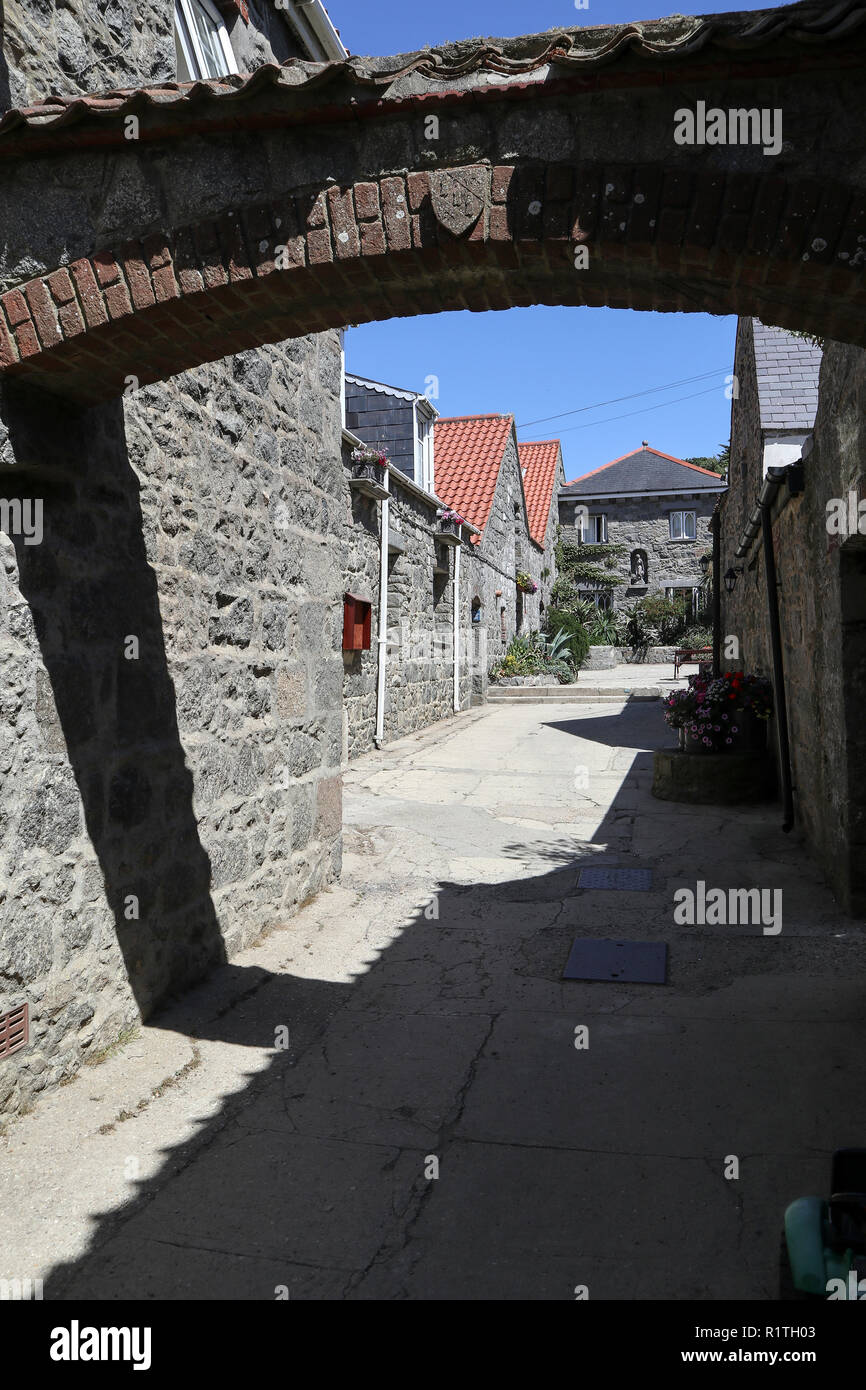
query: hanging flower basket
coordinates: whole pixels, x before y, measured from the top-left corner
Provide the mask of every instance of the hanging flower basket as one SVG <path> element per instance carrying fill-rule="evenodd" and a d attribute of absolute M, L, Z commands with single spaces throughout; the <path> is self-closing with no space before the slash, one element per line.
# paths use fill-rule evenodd
<path fill-rule="evenodd" d="M 702 674 L 689 676 L 687 689 L 675 691 L 664 700 L 666 723 L 679 732 L 679 745 L 683 751 L 694 754 L 747 753 L 758 756 L 766 751 L 768 722 L 772 713 L 772 686 L 766 678 L 741 672 L 728 672 L 715 679 Z"/>
<path fill-rule="evenodd" d="M 379 500 L 386 497 L 390 494 L 386 482 L 387 474 L 387 456 L 384 451 L 369 447 L 356 447 L 352 452 L 350 458 L 350 489 Z"/>
<path fill-rule="evenodd" d="M 530 594 L 537 592 L 538 586 L 536 582 L 525 572 L 520 571 L 516 575 L 516 587 L 522 592 Z"/>

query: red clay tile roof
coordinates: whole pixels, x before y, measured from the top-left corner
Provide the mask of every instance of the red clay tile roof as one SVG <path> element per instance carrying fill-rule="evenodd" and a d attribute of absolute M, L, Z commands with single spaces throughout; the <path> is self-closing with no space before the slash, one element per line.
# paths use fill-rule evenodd
<path fill-rule="evenodd" d="M 514 426 L 514 415 L 491 414 L 470 416 L 439 418 L 434 424 L 434 458 L 436 494 L 449 506 L 468 519 L 482 534 L 471 539 L 479 544 L 491 512 L 496 485 L 509 436 Z"/>
<path fill-rule="evenodd" d="M 530 534 L 532 539 L 543 548 L 560 455 L 560 440 L 552 440 L 518 444 L 518 449 L 527 507 Z"/>

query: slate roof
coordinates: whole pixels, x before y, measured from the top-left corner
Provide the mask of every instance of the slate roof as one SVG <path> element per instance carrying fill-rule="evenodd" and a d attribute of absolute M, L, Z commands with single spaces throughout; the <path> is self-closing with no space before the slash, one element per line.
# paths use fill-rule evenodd
<path fill-rule="evenodd" d="M 491 511 L 500 469 L 509 437 L 514 428 L 514 415 L 489 414 L 472 416 L 439 418 L 434 425 L 434 451 L 437 494 L 445 504 L 467 518 L 483 534 L 472 538 L 473 542 L 480 543 Z"/>
<path fill-rule="evenodd" d="M 560 497 L 598 496 L 612 494 L 626 496 L 651 492 L 670 491 L 695 492 L 705 490 L 717 490 L 724 486 L 720 475 L 654 449 L 644 442 L 640 448 L 570 482 L 560 493 Z"/>
<path fill-rule="evenodd" d="M 761 428 L 808 431 L 813 428 L 818 402 L 818 385 L 822 354 L 821 349 L 783 329 L 766 325 L 754 317 L 752 321 Z"/>
<path fill-rule="evenodd" d="M 552 440 L 518 444 L 518 450 L 527 508 L 530 536 L 537 544 L 543 548 L 560 458 L 560 440 Z"/>
<path fill-rule="evenodd" d="M 184 84 L 166 83 L 85 95 L 52 94 L 33 106 L 8 110 L 0 121 L 0 153 L 125 143 L 123 118 L 130 113 L 141 117 L 140 139 L 160 139 L 217 129 L 259 128 L 270 119 L 309 121 L 318 108 L 332 115 L 335 102 L 352 101 L 353 116 L 381 114 L 381 100 L 422 104 L 429 96 L 428 81 L 448 91 L 472 91 L 474 103 L 504 87 L 514 90 L 546 80 L 583 75 L 619 64 L 638 64 L 652 73 L 696 56 L 706 64 L 769 49 L 791 60 L 832 44 L 843 50 L 866 25 L 864 0 L 803 0 L 774 9 L 695 17 L 676 15 L 653 21 L 555 29 L 529 36 L 465 41 L 392 57 L 355 57 L 323 64 L 298 59 L 282 64 L 264 63 L 252 73 Z M 477 74 L 489 74 L 482 91 Z"/>
<path fill-rule="evenodd" d="M 413 402 L 417 400 L 427 400 L 423 393 L 404 389 L 346 372 L 345 377 L 347 383 L 361 386 L 382 394 L 408 402 Z M 428 402 L 433 410 L 432 403 Z"/>

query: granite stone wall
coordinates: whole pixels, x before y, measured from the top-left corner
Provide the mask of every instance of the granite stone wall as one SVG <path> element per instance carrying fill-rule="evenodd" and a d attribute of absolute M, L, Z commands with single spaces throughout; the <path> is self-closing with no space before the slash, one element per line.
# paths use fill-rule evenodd
<path fill-rule="evenodd" d="M 176 54 L 173 24 L 174 0 L 150 0 L 146 5 L 125 0 L 13 0 L 7 0 L 2 9 L 2 58 L 0 62 L 0 110 L 29 105 L 53 92 L 63 96 L 176 81 Z M 219 5 L 240 72 L 251 72 L 264 63 L 304 56 L 296 37 L 279 11 L 267 0 L 247 0 L 248 22 L 232 4 Z"/>
<path fill-rule="evenodd" d="M 5 717 L 0 758 L 0 1010 L 30 1001 L 32 1045 L 0 1073 L 0 1103 L 12 1108 L 41 1085 L 59 1080 L 135 1020 L 280 921 L 340 871 L 340 560 L 334 498 L 343 484 L 339 444 L 339 352 L 335 334 L 210 365 L 124 401 L 82 413 L 8 391 L 2 403 L 3 494 L 42 502 L 44 534 L 40 545 L 4 536 L 2 661 Z"/>
<path fill-rule="evenodd" d="M 453 715 L 453 588 L 455 548 L 438 542 L 437 504 L 404 484 L 397 468 L 390 472 L 388 595 L 388 638 L 383 739 L 387 742 Z M 349 759 L 374 746 L 378 660 L 379 574 L 381 503 L 354 492 L 346 501 L 343 542 L 345 590 L 372 599 L 372 635 L 370 651 L 343 654 L 345 714 L 344 754 Z M 482 696 L 487 683 L 474 667 L 475 634 L 471 626 L 470 607 L 475 559 L 467 542 L 461 545 L 460 620 L 460 706 L 462 710 Z"/>
<path fill-rule="evenodd" d="M 473 593 L 480 597 L 489 664 L 502 654 L 515 634 L 538 630 L 540 625 L 541 571 L 549 563 L 538 546 L 530 538 L 517 449 L 512 431 L 505 449 L 490 513 L 481 542 L 473 547 L 478 563 L 475 570 Z M 518 569 L 527 572 L 540 587 L 535 594 L 519 594 L 514 579 Z"/>
<path fill-rule="evenodd" d="M 866 497 L 863 459 L 866 455 L 866 351 L 829 341 L 825 346 L 812 447 L 804 461 L 804 492 L 794 497 L 781 488 L 773 512 L 773 532 L 778 578 L 785 686 L 790 732 L 796 830 L 803 834 L 841 905 L 861 916 L 866 910 L 866 745 L 861 696 L 866 670 L 866 536 L 828 534 L 826 518 L 828 500 Z M 722 593 L 722 634 L 737 638 L 739 657 L 723 663 L 772 676 L 765 565 L 760 535 L 742 560 L 733 555 L 762 483 L 762 448 L 754 376 L 754 359 L 747 322 L 741 325 L 735 369 L 741 392 L 733 418 L 731 489 L 722 506 L 722 569 L 742 567 L 733 594 Z"/>
<path fill-rule="evenodd" d="M 141 5 L 128 0 L 66 0 L 62 5 L 53 0 L 6 0 L 3 7 L 2 58 L 0 65 L 0 109 L 29 105 L 53 92 L 66 96 L 121 87 L 144 86 L 176 80 L 176 64 L 171 0 Z"/>
<path fill-rule="evenodd" d="M 0 539 L 2 606 L 0 620 L 0 1011 L 29 1002 L 31 1044 L 0 1066 L 0 1110 L 15 1111 L 39 1090 L 66 1077 L 130 1026 L 291 913 L 339 872 L 341 835 L 342 555 L 345 480 L 341 452 L 339 339 L 331 331 L 226 358 L 86 410 L 10 382 L 0 392 L 0 491 L 3 501 L 40 507 L 43 533 L 37 545 L 13 526 Z M 68 92 L 174 78 L 171 4 L 50 4 L 6 5 L 4 50 L 19 101 L 51 85 Z M 7 263 L 26 261 L 30 230 L 17 219 L 5 218 Z M 71 229 L 89 190 L 70 188 L 66 218 Z"/>

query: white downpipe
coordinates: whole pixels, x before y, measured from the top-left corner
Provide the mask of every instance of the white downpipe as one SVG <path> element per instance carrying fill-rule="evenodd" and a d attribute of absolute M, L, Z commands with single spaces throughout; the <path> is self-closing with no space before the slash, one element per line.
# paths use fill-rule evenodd
<path fill-rule="evenodd" d="M 377 747 L 381 746 L 384 736 L 384 715 L 386 680 L 387 654 L 388 570 L 388 553 L 390 497 L 381 500 L 380 515 L 380 568 L 379 589 L 377 690 L 375 743 Z M 390 479 L 389 470 L 385 468 L 385 485 L 390 491 Z"/>
<path fill-rule="evenodd" d="M 454 664 L 453 679 L 453 707 L 455 714 L 460 708 L 459 668 L 460 654 L 460 628 L 459 624 L 460 608 L 460 575 L 461 545 L 457 545 L 454 549 L 453 608 L 453 660 Z"/>

